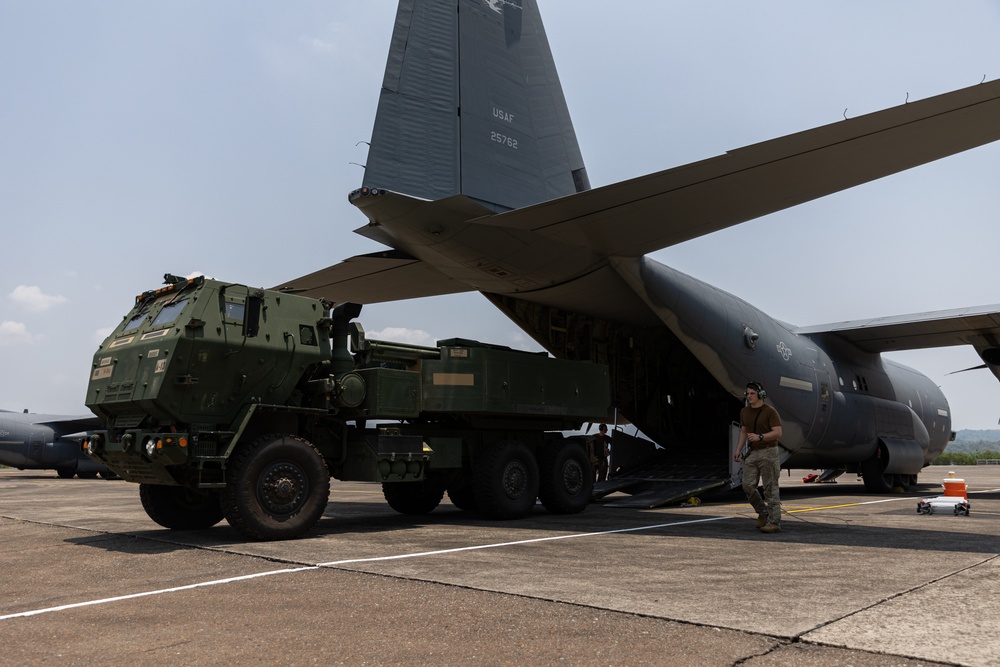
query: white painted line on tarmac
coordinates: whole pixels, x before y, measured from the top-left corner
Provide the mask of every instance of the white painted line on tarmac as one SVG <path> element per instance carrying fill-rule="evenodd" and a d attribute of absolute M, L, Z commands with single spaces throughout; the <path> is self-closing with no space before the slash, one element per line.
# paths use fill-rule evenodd
<path fill-rule="evenodd" d="M 387 561 L 439 555 L 469 551 L 495 548 L 550 541 L 579 538 L 640 531 L 718 521 L 735 518 L 731 516 L 723 516 L 701 519 L 603 531 L 552 536 L 508 542 L 455 548 L 451 549 L 412 553 L 390 556 L 333 561 L 318 564 L 319 567 L 333 567 L 350 564 Z"/>
<path fill-rule="evenodd" d="M 176 587 L 81 602 L 46 608 L 10 614 L 0 616 L 0 621 L 16 618 L 35 616 L 41 614 L 109 603 L 193 589 L 197 588 L 230 583 L 279 574 L 287 574 L 304 571 L 317 570 L 319 566 L 305 566 L 305 567 L 282 569 L 203 582 Z"/>
<path fill-rule="evenodd" d="M 494 548 L 539 542 L 639 531 L 668 527 L 710 522 L 733 518 L 729 516 L 693 520 L 587 533 L 572 534 L 501 543 L 465 547 L 450 549 L 380 557 L 342 560 L 295 568 L 289 568 L 191 584 L 183 586 L 86 601 L 4 615 L 0 615 L 0 621 L 91 606 L 189 590 L 198 588 L 244 581 L 267 576 L 289 574 L 356 563 L 386 561 L 430 556 L 474 550 Z"/>
<path fill-rule="evenodd" d="M 581 538 L 642 531 L 720 521 L 730 519 L 741 518 L 737 515 L 724 516 L 673 522 L 602 531 L 561 535 L 498 543 L 380 557 L 349 559 L 321 563 L 311 566 L 289 568 L 196 583 L 183 586 L 99 599 L 40 609 L 4 615 L 0 615 L 0 621 L 127 600 L 249 580 L 267 576 L 288 574 L 353 564 L 379 562 L 434 556 L 460 552 L 505 547 L 550 541 Z M 808 511 L 909 500 L 913 498 L 893 498 L 818 508 L 810 508 L 788 511 Z"/>

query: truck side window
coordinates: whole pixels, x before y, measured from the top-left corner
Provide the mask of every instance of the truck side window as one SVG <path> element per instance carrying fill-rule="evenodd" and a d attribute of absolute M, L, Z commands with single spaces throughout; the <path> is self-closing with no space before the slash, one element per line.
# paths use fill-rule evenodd
<path fill-rule="evenodd" d="M 300 325 L 299 330 L 299 339 L 302 345 L 316 346 L 317 343 L 315 331 L 312 326 L 304 325 Z"/>
<path fill-rule="evenodd" d="M 227 301 L 225 305 L 225 318 L 228 320 L 234 320 L 238 322 L 242 322 L 244 318 L 245 306 L 244 302 L 229 302 Z"/>

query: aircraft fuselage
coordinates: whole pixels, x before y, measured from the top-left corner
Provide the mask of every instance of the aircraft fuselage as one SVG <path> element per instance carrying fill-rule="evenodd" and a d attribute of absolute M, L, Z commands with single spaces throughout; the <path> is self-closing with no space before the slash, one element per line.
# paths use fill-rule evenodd
<path fill-rule="evenodd" d="M 790 452 L 785 464 L 792 468 L 835 467 L 857 463 L 873 457 L 880 446 L 888 456 L 887 473 L 914 474 L 942 452 L 951 436 L 950 410 L 943 394 L 930 379 L 916 371 L 833 338 L 795 334 L 792 327 L 774 319 L 739 298 L 646 258 L 639 261 L 638 271 L 621 269 L 626 275 L 639 275 L 644 296 L 657 314 L 723 388 L 738 394 L 749 380 L 761 381 L 783 421 L 782 445 Z"/>
<path fill-rule="evenodd" d="M 0 464 L 24 470 L 44 470 L 55 469 L 63 476 L 70 477 L 74 474 L 92 476 L 108 471 L 105 466 L 97 464 L 84 455 L 77 440 L 67 437 L 86 429 L 97 428 L 99 423 L 94 416 L 76 416 L 48 415 L 0 411 Z"/>

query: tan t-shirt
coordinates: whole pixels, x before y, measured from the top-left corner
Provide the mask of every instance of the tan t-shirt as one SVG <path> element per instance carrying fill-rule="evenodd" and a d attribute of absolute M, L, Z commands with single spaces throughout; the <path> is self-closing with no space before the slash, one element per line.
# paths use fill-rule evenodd
<path fill-rule="evenodd" d="M 781 425 L 780 417 L 774 408 L 766 404 L 762 404 L 758 409 L 748 406 L 743 407 L 740 414 L 740 425 L 746 430 L 747 434 L 757 434 L 766 433 Z M 760 449 L 778 445 L 777 441 L 760 442 L 754 441 L 749 444 L 752 449 Z"/>

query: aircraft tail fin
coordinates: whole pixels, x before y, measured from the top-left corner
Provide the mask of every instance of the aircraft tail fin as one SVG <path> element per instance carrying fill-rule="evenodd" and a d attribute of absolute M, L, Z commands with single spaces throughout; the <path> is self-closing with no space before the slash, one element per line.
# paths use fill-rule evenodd
<path fill-rule="evenodd" d="M 498 213 L 590 189 L 586 171 L 535 0 L 462 0 L 427 2 L 400 0 L 376 117 L 363 185 L 432 200 L 464 194 Z"/>

